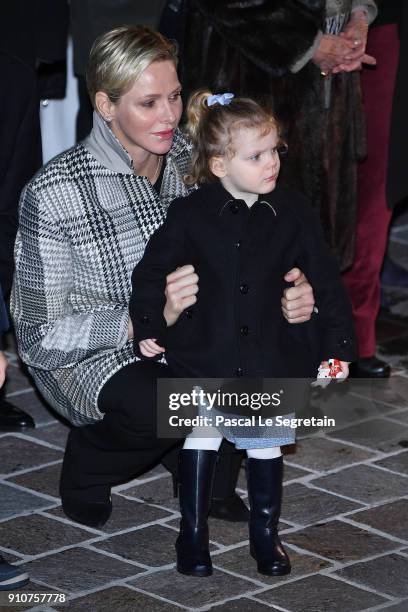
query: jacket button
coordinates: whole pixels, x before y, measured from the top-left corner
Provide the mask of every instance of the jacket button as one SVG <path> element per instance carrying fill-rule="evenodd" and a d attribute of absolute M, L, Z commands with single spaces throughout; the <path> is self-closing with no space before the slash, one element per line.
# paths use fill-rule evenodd
<path fill-rule="evenodd" d="M 238 249 L 240 248 L 241 244 L 241 242 L 239 241 L 235 243 L 235 247 Z"/>
<path fill-rule="evenodd" d="M 249 286 L 245 283 L 240 285 L 239 289 L 242 295 L 243 294 L 248 294 L 249 290 Z"/>
<path fill-rule="evenodd" d="M 237 214 L 239 210 L 239 205 L 237 203 L 233 203 L 232 205 L 231 203 L 230 209 L 233 214 Z"/>
<path fill-rule="evenodd" d="M 241 368 L 237 368 L 235 371 L 236 376 L 239 377 L 243 376 L 244 372 L 242 368 L 240 367 Z"/>
<path fill-rule="evenodd" d="M 245 325 L 240 328 L 240 334 L 243 336 L 247 336 L 249 332 L 249 330 L 248 326 Z"/>
<path fill-rule="evenodd" d="M 349 342 L 347 339 L 341 339 L 338 343 L 339 346 L 344 346 L 350 343 Z"/>
<path fill-rule="evenodd" d="M 150 319 L 148 315 L 143 315 L 139 320 L 141 324 L 148 325 L 150 323 Z"/>
<path fill-rule="evenodd" d="M 193 312 L 190 310 L 186 310 L 185 312 L 185 316 L 189 319 L 191 319 L 193 316 Z"/>

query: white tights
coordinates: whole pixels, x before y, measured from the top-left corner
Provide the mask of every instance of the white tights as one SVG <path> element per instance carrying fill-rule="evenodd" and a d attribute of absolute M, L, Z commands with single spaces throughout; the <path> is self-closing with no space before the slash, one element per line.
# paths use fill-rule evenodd
<path fill-rule="evenodd" d="M 182 449 L 207 450 L 213 450 L 218 451 L 223 438 L 217 429 L 213 427 L 196 427 L 186 438 Z M 263 448 L 256 448 L 246 449 L 247 455 L 249 458 L 262 459 L 273 459 L 281 456 L 282 454 L 280 446 L 275 447 Z"/>

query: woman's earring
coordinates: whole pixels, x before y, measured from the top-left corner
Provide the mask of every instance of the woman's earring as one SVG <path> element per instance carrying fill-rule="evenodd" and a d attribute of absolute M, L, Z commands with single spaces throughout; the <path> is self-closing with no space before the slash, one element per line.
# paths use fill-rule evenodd
<path fill-rule="evenodd" d="M 104 117 L 104 120 L 108 123 L 112 121 L 112 117 L 108 116 L 110 117 Z"/>

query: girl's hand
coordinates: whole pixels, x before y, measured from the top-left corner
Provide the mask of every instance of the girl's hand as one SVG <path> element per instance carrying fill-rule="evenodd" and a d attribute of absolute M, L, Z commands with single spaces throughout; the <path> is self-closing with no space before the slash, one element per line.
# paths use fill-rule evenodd
<path fill-rule="evenodd" d="M 5 380 L 6 371 L 8 364 L 8 362 L 3 351 L 0 351 L 0 389 L 3 385 Z"/>
<path fill-rule="evenodd" d="M 338 374 L 338 379 L 337 377 L 332 379 L 332 380 L 336 380 L 340 382 L 346 379 L 349 375 L 349 362 L 339 360 L 340 367 L 342 372 Z M 325 369 L 329 369 L 330 368 L 330 364 L 326 361 L 322 361 L 319 368 Z"/>
<path fill-rule="evenodd" d="M 140 351 L 144 357 L 153 357 L 161 353 L 165 353 L 165 349 L 157 344 L 156 339 L 146 339 L 138 343 L 139 345 Z"/>
<path fill-rule="evenodd" d="M 167 283 L 165 291 L 165 295 L 167 299 L 164 309 L 163 314 L 166 320 L 168 326 L 173 325 L 184 310 L 196 303 L 197 299 L 196 295 L 199 291 L 198 284 L 199 276 L 195 273 L 193 265 L 184 265 L 167 276 Z"/>

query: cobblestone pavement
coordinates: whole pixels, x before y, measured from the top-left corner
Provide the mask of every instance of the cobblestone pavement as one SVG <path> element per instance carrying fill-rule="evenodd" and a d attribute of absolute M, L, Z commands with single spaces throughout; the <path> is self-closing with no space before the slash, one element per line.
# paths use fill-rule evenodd
<path fill-rule="evenodd" d="M 170 476 L 161 466 L 114 490 L 112 517 L 102 530 L 80 526 L 67 519 L 62 512 L 58 495 L 58 481 L 68 428 L 45 407 L 22 372 L 15 355 L 11 353 L 9 397 L 34 417 L 38 427 L 26 433 L 0 434 L 0 550 L 7 560 L 27 567 L 31 580 L 28 586 L 11 594 L 49 593 L 66 595 L 68 603 L 37 606 L 36 610 L 145 610 L 150 612 L 180 610 L 251 611 L 272 610 L 342 612 L 386 609 L 393 612 L 408 611 L 408 320 L 388 314 L 381 321 L 379 328 L 380 348 L 394 366 L 390 381 L 357 385 L 342 407 L 333 430 L 310 435 L 303 433 L 297 445 L 285 455 L 284 501 L 280 533 L 292 560 L 293 570 L 288 577 L 272 578 L 259 575 L 248 552 L 247 526 L 210 519 L 214 575 L 209 578 L 193 578 L 180 575 L 174 570 L 174 545 L 178 523 L 177 501 L 172 497 Z M 238 484 L 241 495 L 247 495 L 243 470 Z M 0 610 L 6 610 L 7 593 L 2 592 Z M 33 604 L 25 604 L 19 609 L 34 609 Z"/>

